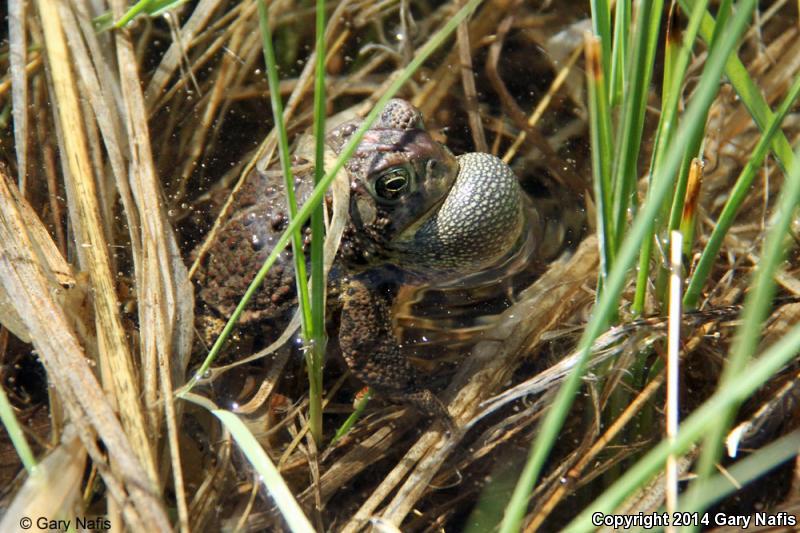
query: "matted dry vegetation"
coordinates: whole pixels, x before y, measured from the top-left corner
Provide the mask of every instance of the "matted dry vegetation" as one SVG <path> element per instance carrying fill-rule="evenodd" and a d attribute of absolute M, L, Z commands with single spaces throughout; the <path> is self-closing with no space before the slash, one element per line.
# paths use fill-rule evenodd
<path fill-rule="evenodd" d="M 2 509 L 11 516 L 100 516 L 132 530 L 278 530 L 285 527 L 266 492 L 230 437 L 204 408 L 176 399 L 172 392 L 187 381 L 206 349 L 195 334 L 192 250 L 215 233 L 214 218 L 227 216 L 226 201 L 259 158 L 276 159 L 255 1 L 199 0 L 157 19 L 140 18 L 126 29 L 96 34 L 90 20 L 106 8 L 122 14 L 124 2 L 8 1 L 12 28 L 0 59 L 6 73 L 0 81 L 2 132 L 0 180 L 0 349 L 3 383 L 39 459 L 42 482 L 28 483 L 11 444 L 2 434 Z M 331 355 L 326 372 L 325 445 L 315 444 L 306 431 L 305 373 L 300 356 L 262 360 L 223 373 L 198 391 L 221 405 L 247 401 L 266 378 L 271 392 L 243 415 L 319 531 L 363 531 L 370 519 L 408 531 L 461 530 L 494 517 L 487 488 L 505 505 L 544 409 L 574 361 L 572 351 L 593 302 L 598 266 L 597 243 L 589 226 L 585 238 L 525 290 L 477 345 L 464 350 L 456 372 L 439 391 L 461 429 L 447 434 L 409 409 L 376 401 L 351 432 L 331 446 L 326 443 L 349 412 L 358 386 Z M 526 2 L 487 1 L 401 92 L 423 111 L 428 127 L 457 154 L 481 149 L 506 157 L 532 195 L 570 198 L 594 220 L 581 50 L 589 7 L 582 2 Z M 606 487 L 632 459 L 662 437 L 663 369 L 630 380 L 630 367 L 656 368 L 666 349 L 664 311 L 656 300 L 647 302 L 649 320 L 627 317 L 632 286 L 619 306 L 622 322 L 598 340 L 590 374 L 544 474 L 532 495 L 526 530 L 555 531 Z M 327 31 L 328 113 L 364 114 L 419 47 L 454 14 L 460 3 L 346 1 L 331 4 Z M 768 160 L 723 248 L 699 311 L 684 316 L 683 405 L 687 412 L 713 392 L 783 174 Z M 706 167 L 698 202 L 697 249 L 705 243 L 732 182 L 759 137 L 752 119 L 731 91 L 723 90 L 712 110 L 705 147 Z M 289 131 L 295 138 L 310 129 L 313 97 L 313 9 L 280 0 L 271 4 Z M 800 35 L 795 7 L 778 1 L 762 13 L 739 53 L 771 105 L 780 100 L 800 69 Z M 743 448 L 757 447 L 797 427 L 796 368 L 789 368 L 742 408 Z M 797 510 L 800 474 L 789 464 L 724 503 L 722 508 L 746 514 L 764 506 Z M 766 347 L 800 318 L 797 242 L 790 242 L 789 260 L 778 276 L 780 291 L 761 343 Z M 663 502 L 662 485 L 655 483 L 625 505 L 629 513 L 656 511 Z M 790 115 L 784 126 L 790 141 L 797 137 L 796 116 Z M 706 60 L 701 48 L 692 67 Z M 249 354 L 227 354 L 226 363 Z M 680 462 L 686 473 L 693 455 Z"/>

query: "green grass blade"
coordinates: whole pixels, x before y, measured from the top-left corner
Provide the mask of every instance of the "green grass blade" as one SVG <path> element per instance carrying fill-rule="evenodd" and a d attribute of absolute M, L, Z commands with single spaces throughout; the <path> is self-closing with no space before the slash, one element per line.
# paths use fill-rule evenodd
<path fill-rule="evenodd" d="M 613 261 L 613 254 L 616 248 L 609 223 L 612 219 L 611 212 L 611 163 L 613 157 L 610 114 L 607 102 L 606 85 L 603 74 L 600 53 L 601 44 L 597 38 L 591 36 L 585 43 L 589 118 L 591 142 L 594 148 L 591 152 L 595 203 L 597 207 L 596 211 L 598 243 L 600 254 L 600 278 L 598 284 L 601 293 Z"/>
<path fill-rule="evenodd" d="M 325 319 L 325 300 L 327 284 L 324 273 L 324 237 L 325 233 L 322 204 L 313 210 L 311 217 L 312 240 L 311 245 L 311 302 L 312 344 L 306 355 L 309 380 L 309 424 L 312 435 L 318 444 L 322 442 L 323 367 L 326 344 Z M 314 121 L 313 128 L 315 143 L 315 164 L 314 181 L 316 187 L 324 177 L 325 127 L 326 96 L 325 91 L 325 0 L 316 0 L 316 43 L 315 52 L 316 56 L 314 99 Z"/>
<path fill-rule="evenodd" d="M 621 125 L 617 133 L 616 140 L 614 166 L 612 176 L 613 188 L 613 234 L 617 245 L 622 241 L 638 177 L 637 167 L 646 107 L 648 88 L 652 76 L 656 46 L 660 25 L 663 0 L 639 1 L 634 26 L 634 35 L 631 49 L 632 53 L 628 78 L 629 85 L 626 89 L 623 104 Z"/>
<path fill-rule="evenodd" d="M 34 455 L 25 438 L 24 433 L 14 413 L 13 407 L 9 401 L 4 388 L 0 385 L 0 419 L 5 427 L 13 446 L 21 460 L 24 467 L 29 474 L 32 473 L 36 465 L 36 460 Z"/>
<path fill-rule="evenodd" d="M 271 30 L 269 26 L 268 9 L 265 2 L 258 2 L 259 24 L 262 36 L 262 43 L 270 92 L 271 105 L 275 127 L 277 132 L 281 168 L 284 178 L 284 183 L 290 217 L 290 221 L 297 216 L 297 205 L 294 188 L 294 179 L 291 164 L 291 156 L 288 140 L 288 135 L 283 116 L 283 105 L 280 95 L 277 67 L 273 45 L 273 39 Z M 306 340 L 310 339 L 313 334 L 311 319 L 311 307 L 306 272 L 306 265 L 303 250 L 303 240 L 299 227 L 292 234 L 293 257 L 303 335 Z"/>
<path fill-rule="evenodd" d="M 186 2 L 188 0 L 139 0 L 116 22 L 112 26 L 116 28 L 122 28 L 139 15 L 158 16 L 169 10 L 177 7 Z"/>
<path fill-rule="evenodd" d="M 667 456 L 671 454 L 679 455 L 688 451 L 692 444 L 704 436 L 710 423 L 717 419 L 719 411 L 731 405 L 736 405 L 752 394 L 777 372 L 793 359 L 800 348 L 800 325 L 795 327 L 759 357 L 737 381 L 720 387 L 715 393 L 681 424 L 680 430 L 672 443 L 665 439 L 632 466 L 610 487 L 599 497 L 587 506 L 564 530 L 572 532 L 595 531 L 591 517 L 595 513 L 609 514 L 623 502 L 627 496 L 644 484 L 655 474 L 663 469 Z"/>
<path fill-rule="evenodd" d="M 684 304 L 687 309 L 692 309 L 697 306 L 702 288 L 709 275 L 714 262 L 720 250 L 725 236 L 730 228 L 741 205 L 749 193 L 753 181 L 764 160 L 775 135 L 778 131 L 783 120 L 800 94 L 800 76 L 798 76 L 769 122 L 765 131 L 758 142 L 737 180 L 713 230 L 696 268 L 689 282 L 684 298 Z"/>
<path fill-rule="evenodd" d="M 242 452 L 263 481 L 265 486 L 292 532 L 311 533 L 315 531 L 277 469 L 262 447 L 239 417 L 229 411 L 216 409 L 211 411 L 223 424 L 228 430 Z"/>
<path fill-rule="evenodd" d="M 776 210 L 769 225 L 761 256 L 757 264 L 751 289 L 747 292 L 740 325 L 734 338 L 730 356 L 727 361 L 720 379 L 722 385 L 738 382 L 761 337 L 762 325 L 772 304 L 775 291 L 774 275 L 780 266 L 786 253 L 785 243 L 795 210 L 800 202 L 800 165 L 794 164 L 786 176 L 777 201 Z M 732 404 L 719 413 L 708 433 L 697 469 L 698 478 L 695 483 L 703 483 L 711 473 L 721 451 L 722 440 L 738 408 L 738 404 Z"/>
<path fill-rule="evenodd" d="M 685 31 L 680 32 L 678 28 L 679 17 L 674 6 L 670 13 L 667 37 L 662 102 L 662 110 L 654 142 L 656 147 L 651 161 L 650 174 L 651 178 L 661 163 L 672 140 L 677 119 L 684 80 L 690 61 L 693 47 L 709 1 L 703 0 L 695 4 L 689 18 L 689 22 Z M 643 312 L 649 274 L 650 260 L 655 233 L 644 240 L 640 255 L 636 289 L 632 309 L 634 315 L 639 315 Z M 681 45 L 677 46 L 678 37 L 682 32 Z"/>
<path fill-rule="evenodd" d="M 697 120 L 716 93 L 726 58 L 733 52 L 755 6 L 756 0 L 743 0 L 740 5 L 727 30 L 722 36 L 718 47 L 712 51 L 693 98 L 670 147 L 665 154 L 664 163 L 656 171 L 648 196 L 622 245 L 614 266 L 609 274 L 608 283 L 596 306 L 580 340 L 578 350 L 578 359 L 572 372 L 561 387 L 540 428 L 539 432 L 530 449 L 530 454 L 513 494 L 501 527 L 501 532 L 510 533 L 518 529 L 526 510 L 528 497 L 536 482 L 579 388 L 593 342 L 609 323 L 609 317 L 614 315 L 619 296 L 625 284 L 628 271 L 635 261 L 644 238 L 651 233 L 655 219 L 673 185 L 672 177 L 677 169 L 693 128 L 704 127 Z"/>
<path fill-rule="evenodd" d="M 626 83 L 625 74 L 627 71 L 627 60 L 629 52 L 630 25 L 631 23 L 631 2 L 622 1 L 615 4 L 615 18 L 610 71 L 609 86 L 610 98 L 609 103 L 611 107 L 616 107 L 623 99 Z"/>
<path fill-rule="evenodd" d="M 368 388 L 364 394 L 357 401 L 354 410 L 336 432 L 330 444 L 332 446 L 342 437 L 349 432 L 364 412 L 372 396 L 372 389 Z"/>
<path fill-rule="evenodd" d="M 667 230 L 667 234 L 679 228 L 685 200 L 689 174 L 692 160 L 696 157 L 702 157 L 701 148 L 705 134 L 705 131 L 700 131 L 698 135 L 689 142 L 689 148 L 684 156 L 684 160 L 676 187 L 676 193 L 674 196 Z M 718 41 L 721 31 L 729 17 L 732 6 L 732 0 L 723 0 L 719 8 L 718 13 L 719 17 L 708 48 L 713 48 Z M 693 13 L 697 13 L 700 7 L 703 3 L 701 2 L 695 5 Z M 708 109 L 703 120 L 707 121 Z"/>
<path fill-rule="evenodd" d="M 357 129 L 343 148 L 339 156 L 292 220 L 278 239 L 272 251 L 251 283 L 215 342 L 205 360 L 192 379 L 176 393 L 180 396 L 185 395 L 200 381 L 218 355 L 225 341 L 232 331 L 250 300 L 259 289 L 268 272 L 288 243 L 292 234 L 300 228 L 309 218 L 314 208 L 320 204 L 328 188 L 337 174 L 352 155 L 366 132 L 372 125 L 389 100 L 395 95 L 429 57 L 434 53 L 455 30 L 460 22 L 467 18 L 480 4 L 482 0 L 469 0 L 444 26 L 431 37 L 414 58 L 397 76 L 364 119 L 362 125 Z"/>
<path fill-rule="evenodd" d="M 611 63 L 611 47 L 613 39 L 611 28 L 611 9 L 608 0 L 590 0 L 592 25 L 593 33 L 600 39 L 601 49 L 601 62 L 604 73 L 608 69 Z M 605 94 L 608 95 L 608 86 L 609 80 L 605 80 L 606 86 L 604 89 Z"/>
<path fill-rule="evenodd" d="M 725 68 L 725 73 L 743 103 L 748 110 L 758 126 L 763 132 L 773 117 L 773 113 L 762 95 L 761 90 L 753 81 L 740 59 L 735 55 L 730 55 L 727 60 Z M 794 156 L 791 147 L 783 133 L 779 130 L 773 139 L 771 147 L 777 158 L 779 164 L 785 172 L 793 165 Z M 700 28 L 700 34 L 706 42 L 710 42 L 714 34 L 716 26 L 714 19 L 707 11 L 703 17 Z M 689 13 L 695 5 L 694 0 L 678 0 L 682 8 Z"/>

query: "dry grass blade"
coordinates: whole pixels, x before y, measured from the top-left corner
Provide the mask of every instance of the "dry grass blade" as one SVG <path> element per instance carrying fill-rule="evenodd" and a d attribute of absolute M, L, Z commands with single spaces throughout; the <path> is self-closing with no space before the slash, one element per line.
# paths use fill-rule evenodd
<path fill-rule="evenodd" d="M 10 51 L 10 72 L 12 84 L 15 147 L 17 155 L 18 175 L 18 183 L 21 191 L 24 195 L 27 187 L 28 133 L 28 84 L 26 64 L 27 60 L 27 48 L 25 24 L 26 18 L 26 2 L 22 0 L 10 0 L 8 4 L 9 39 Z"/>
<path fill-rule="evenodd" d="M 167 215 L 153 161 L 145 107 L 131 42 L 124 31 L 116 33 L 116 40 L 122 92 L 125 108 L 122 115 L 127 118 L 126 127 L 131 158 L 129 178 L 141 225 L 142 256 L 138 263 L 142 271 L 137 271 L 137 285 L 142 343 L 141 352 L 145 373 L 145 397 L 153 403 L 157 397 L 157 391 L 148 389 L 147 384 L 156 383 L 157 368 L 177 364 L 175 378 L 183 380 L 183 367 L 188 360 L 192 337 L 193 312 L 190 304 L 193 293 Z M 115 6 L 121 11 L 123 6 L 121 2 Z M 159 424 L 154 422 L 152 427 L 157 428 Z"/>
<path fill-rule="evenodd" d="M 178 440 L 178 422 L 172 393 L 174 381 L 182 381 L 191 348 L 193 329 L 193 291 L 162 201 L 159 181 L 154 167 L 144 99 L 138 74 L 133 46 L 126 31 L 117 31 L 116 36 L 116 47 L 118 58 L 127 134 L 131 158 L 129 179 L 141 223 L 142 257 L 137 263 L 141 270 L 136 270 L 141 340 L 141 354 L 145 375 L 145 398 L 151 402 L 147 405 L 151 431 L 156 435 L 161 425 L 156 402 L 159 391 L 152 384 L 159 383 L 167 423 L 168 439 L 180 526 L 183 531 L 189 531 L 189 521 Z M 124 2 L 114 2 L 114 8 L 118 14 L 124 12 Z"/>
<path fill-rule="evenodd" d="M 75 293 L 83 291 L 76 286 L 76 280 L 71 267 L 67 263 L 52 240 L 45 227 L 36 215 L 33 210 L 22 197 L 20 192 L 12 188 L 9 192 L 12 196 L 14 202 L 22 207 L 20 213 L 30 237 L 38 261 L 47 267 L 45 271 L 50 289 L 55 293 L 59 293 L 65 288 L 69 288 Z M 17 313 L 13 300 L 9 298 L 4 289 L 0 285 L 0 324 L 7 328 L 16 336 L 25 342 L 31 342 L 30 334 L 24 322 Z M 74 295 L 73 299 L 82 299 L 84 294 Z M 5 172 L 4 168 L 0 165 L 0 172 Z"/>
<path fill-rule="evenodd" d="M 16 201 L 7 176 L 3 173 L 0 177 L 0 282 L 21 317 L 48 372 L 49 379 L 61 395 L 72 420 L 78 426 L 80 437 L 102 474 L 109 492 L 113 496 L 131 527 L 160 532 L 169 528 L 165 513 L 155 492 L 146 488 L 152 486 L 141 464 L 90 367 L 84 351 L 72 330 L 63 310 L 56 301 L 47 279 L 51 276 L 40 263 L 25 224 L 26 218 L 21 214 L 25 207 Z M 104 441 L 113 470 L 107 466 L 105 454 L 99 449 L 95 441 L 95 434 Z"/>
<path fill-rule="evenodd" d="M 462 82 L 466 100 L 466 106 L 473 140 L 476 151 L 483 152 L 488 152 L 488 148 L 478 106 L 478 101 L 469 40 L 468 23 L 465 21 L 460 24 L 457 30 L 457 40 L 461 70 Z"/>
<path fill-rule="evenodd" d="M 412 103 L 421 109 L 424 117 L 433 115 L 454 84 L 458 79 L 460 72 L 451 66 L 458 64 L 458 50 L 452 50 L 413 99 Z M 501 18 L 509 12 L 512 2 L 505 0 L 494 0 L 483 5 L 479 11 L 475 13 L 469 25 L 469 41 L 471 46 L 476 47 L 478 42 L 488 35 L 494 33 Z M 453 4 L 448 3 L 443 5 L 440 9 L 445 17 L 451 16 L 457 7 Z"/>
<path fill-rule="evenodd" d="M 67 127 L 83 123 L 77 92 L 57 3 L 52 0 L 39 0 L 37 4 L 45 38 L 48 62 L 52 76 L 64 145 L 63 150 L 70 169 L 66 173 L 67 187 L 74 200 L 70 213 L 83 253 L 83 266 L 88 271 L 94 293 L 95 316 L 99 342 L 100 366 L 104 377 L 103 381 L 113 388 L 126 432 L 134 442 L 134 447 L 152 482 L 157 479 L 154 452 L 148 437 L 133 360 L 122 325 L 104 230 L 100 217 L 97 189 L 94 180 L 84 130 L 79 127 Z"/>
<path fill-rule="evenodd" d="M 152 109 L 155 102 L 180 64 L 187 51 L 193 41 L 195 35 L 205 27 L 213 14 L 221 4 L 220 0 L 202 0 L 194 9 L 190 18 L 184 25 L 178 35 L 177 39 L 173 41 L 169 49 L 164 56 L 158 68 L 155 72 L 145 92 L 145 98 L 148 109 Z"/>

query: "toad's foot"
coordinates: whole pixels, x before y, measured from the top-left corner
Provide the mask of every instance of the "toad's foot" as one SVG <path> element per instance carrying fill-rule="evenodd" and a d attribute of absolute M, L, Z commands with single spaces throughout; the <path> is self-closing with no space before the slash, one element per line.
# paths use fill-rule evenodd
<path fill-rule="evenodd" d="M 348 281 L 342 295 L 343 303 L 339 340 L 342 352 L 348 365 L 355 375 L 380 395 L 391 400 L 411 405 L 426 415 L 442 421 L 450 431 L 455 425 L 446 408 L 432 392 L 421 385 L 418 375 L 392 330 L 390 308 L 397 286 L 380 281 L 372 272 L 354 278 Z"/>

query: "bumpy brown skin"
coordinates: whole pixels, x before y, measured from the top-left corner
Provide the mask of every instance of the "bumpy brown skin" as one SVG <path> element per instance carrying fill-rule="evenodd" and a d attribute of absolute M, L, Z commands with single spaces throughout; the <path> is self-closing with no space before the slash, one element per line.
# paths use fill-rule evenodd
<path fill-rule="evenodd" d="M 396 293 L 393 287 L 381 286 L 380 281 L 373 280 L 368 276 L 362 276 L 349 282 L 342 296 L 343 308 L 343 318 L 339 332 L 339 340 L 346 362 L 356 377 L 371 386 L 375 392 L 393 400 L 412 404 L 424 412 L 445 421 L 450 430 L 454 426 L 445 408 L 434 394 L 420 383 L 413 366 L 409 362 L 394 334 L 390 318 L 391 305 Z"/>
<path fill-rule="evenodd" d="M 349 216 L 338 259 L 340 277 L 331 280 L 340 294 L 341 313 L 339 343 L 347 363 L 357 377 L 387 398 L 413 404 L 426 413 L 450 422 L 447 412 L 435 396 L 422 385 L 392 329 L 391 310 L 399 286 L 410 281 L 417 284 L 446 282 L 501 267 L 525 238 L 526 226 L 519 187 L 512 172 L 502 161 L 487 154 L 468 154 L 457 159 L 445 147 L 434 141 L 424 129 L 420 112 L 403 100 L 391 100 L 345 167 L 352 181 Z M 199 279 L 201 301 L 221 316 L 229 315 L 284 228 L 282 178 L 278 175 L 257 174 L 251 177 L 219 239 L 210 251 Z M 294 274 L 289 255 L 284 255 L 265 279 L 264 285 L 242 318 L 242 323 L 278 332 L 286 325 L 296 302 Z M 359 125 L 359 121 L 340 126 L 328 137 L 328 144 L 339 153 Z M 311 187 L 310 179 L 298 181 L 300 203 L 306 198 Z"/>
<path fill-rule="evenodd" d="M 235 200 L 232 216 L 223 227 L 218 239 L 211 246 L 198 276 L 200 298 L 211 311 L 220 317 L 227 317 L 232 313 L 255 274 L 263 264 L 287 223 L 285 195 L 281 175 L 272 171 L 266 173 L 253 171 Z M 279 333 L 287 323 L 293 309 L 297 304 L 295 278 L 290 249 L 287 249 L 269 272 L 260 290 L 256 294 L 240 320 L 243 325 L 256 325 L 267 330 L 264 334 Z M 296 193 L 299 201 L 304 201 L 311 191 L 313 183 L 308 180 L 298 180 Z M 220 332 L 212 329 L 204 335 L 206 342 Z"/>

